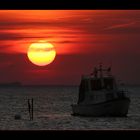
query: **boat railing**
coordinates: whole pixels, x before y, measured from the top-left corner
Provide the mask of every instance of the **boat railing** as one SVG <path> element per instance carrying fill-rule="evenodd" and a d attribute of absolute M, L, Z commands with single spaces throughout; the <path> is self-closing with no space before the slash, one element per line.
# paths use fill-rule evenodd
<path fill-rule="evenodd" d="M 118 97 L 130 97 L 129 92 L 125 90 L 121 90 L 117 93 L 118 95 Z"/>
<path fill-rule="evenodd" d="M 130 97 L 130 92 L 126 90 L 124 91 L 125 97 Z"/>

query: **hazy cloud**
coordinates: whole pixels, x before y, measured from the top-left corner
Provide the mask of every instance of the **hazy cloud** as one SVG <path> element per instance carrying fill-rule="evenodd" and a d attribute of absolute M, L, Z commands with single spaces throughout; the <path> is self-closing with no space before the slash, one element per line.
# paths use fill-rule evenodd
<path fill-rule="evenodd" d="M 113 29 L 124 28 L 128 28 L 133 26 L 131 25 L 135 25 L 135 22 L 129 22 L 131 23 L 120 24 L 114 25 L 107 28 L 105 29 Z"/>

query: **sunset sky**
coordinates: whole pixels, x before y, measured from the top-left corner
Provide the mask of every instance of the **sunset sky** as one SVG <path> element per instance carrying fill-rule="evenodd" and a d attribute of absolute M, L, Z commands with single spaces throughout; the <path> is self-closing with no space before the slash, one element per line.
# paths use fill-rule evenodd
<path fill-rule="evenodd" d="M 0 10 L 0 83 L 14 82 L 18 81 L 25 85 L 29 84 L 58 85 L 78 85 L 82 74 L 87 74 L 92 72 L 93 68 L 101 62 L 105 66 L 112 66 L 112 72 L 116 77 L 117 79 L 129 84 L 140 84 L 140 14 L 140 10 Z M 56 50 L 56 58 L 51 64 L 41 67 L 30 62 L 27 56 L 27 50 L 31 43 L 39 41 L 40 40 L 46 40 L 50 43 L 52 43 Z"/>

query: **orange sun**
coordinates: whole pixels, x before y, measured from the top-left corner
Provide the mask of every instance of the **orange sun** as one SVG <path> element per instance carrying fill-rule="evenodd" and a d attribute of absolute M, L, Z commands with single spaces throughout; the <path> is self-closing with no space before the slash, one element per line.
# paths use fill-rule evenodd
<path fill-rule="evenodd" d="M 56 53 L 55 49 L 53 45 L 45 41 L 41 41 L 43 40 L 40 41 L 36 43 L 32 43 L 29 47 L 27 54 L 30 61 L 34 64 L 40 66 L 44 66 L 49 64 L 53 62 L 55 58 L 56 54 Z"/>

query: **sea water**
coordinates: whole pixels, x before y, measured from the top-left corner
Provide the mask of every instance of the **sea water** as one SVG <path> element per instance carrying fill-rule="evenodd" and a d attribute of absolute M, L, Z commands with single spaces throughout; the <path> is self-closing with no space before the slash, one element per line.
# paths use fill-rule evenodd
<path fill-rule="evenodd" d="M 140 129 L 140 86 L 135 86 L 127 87 L 131 101 L 130 106 L 127 117 L 86 117 L 72 116 L 72 111 L 71 104 L 77 103 L 78 97 L 78 86 L 45 86 L 47 87 L 41 86 L 33 87 L 32 85 L 27 87 L 0 87 L 0 130 L 125 130 Z M 33 120 L 30 120 L 29 112 L 28 107 L 28 99 L 33 99 L 33 106 L 34 104 L 33 113 Z M 15 115 L 18 115 L 22 118 L 18 119 L 15 119 Z"/>

